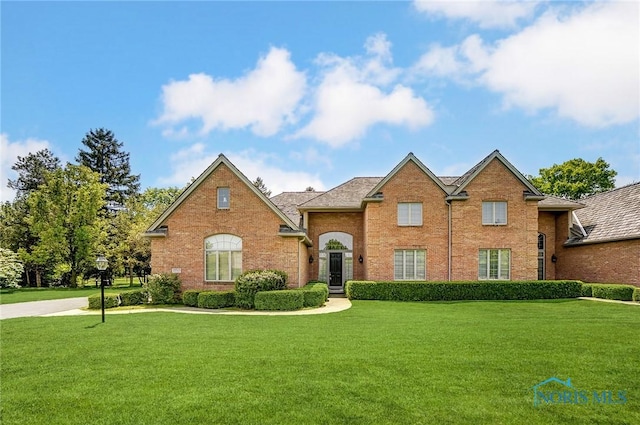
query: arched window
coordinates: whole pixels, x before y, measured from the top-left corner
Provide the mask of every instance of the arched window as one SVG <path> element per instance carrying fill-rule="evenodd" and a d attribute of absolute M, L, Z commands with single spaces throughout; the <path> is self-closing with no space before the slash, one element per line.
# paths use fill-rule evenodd
<path fill-rule="evenodd" d="M 232 282 L 242 273 L 242 239 L 236 236 L 228 234 L 217 234 L 209 237 L 205 239 L 205 281 Z"/>

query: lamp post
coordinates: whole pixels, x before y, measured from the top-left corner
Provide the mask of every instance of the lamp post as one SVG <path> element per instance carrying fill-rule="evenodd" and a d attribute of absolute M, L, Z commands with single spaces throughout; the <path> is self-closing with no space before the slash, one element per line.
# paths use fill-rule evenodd
<path fill-rule="evenodd" d="M 108 265 L 108 261 L 103 255 L 99 255 L 96 259 L 96 266 L 100 273 L 101 298 L 102 322 L 103 324 L 105 321 L 105 308 L 104 289 L 105 283 L 104 276 L 104 272 Z"/>

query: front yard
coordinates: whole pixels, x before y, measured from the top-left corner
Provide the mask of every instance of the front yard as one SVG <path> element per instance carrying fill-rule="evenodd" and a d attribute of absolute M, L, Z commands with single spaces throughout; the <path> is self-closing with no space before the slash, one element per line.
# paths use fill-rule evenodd
<path fill-rule="evenodd" d="M 405 303 L 355 300 L 351 309 L 341 313 L 311 316 L 222 316 L 152 313 L 109 316 L 106 324 L 100 324 L 97 316 L 11 319 L 2 321 L 2 376 L 1 385 L 2 424 L 310 424 L 549 423 L 640 423 L 640 307 L 576 300 L 551 301 L 459 302 Z M 533 386 L 551 377 L 570 379 L 575 389 L 625 391 L 627 403 L 544 404 L 534 408 Z"/>

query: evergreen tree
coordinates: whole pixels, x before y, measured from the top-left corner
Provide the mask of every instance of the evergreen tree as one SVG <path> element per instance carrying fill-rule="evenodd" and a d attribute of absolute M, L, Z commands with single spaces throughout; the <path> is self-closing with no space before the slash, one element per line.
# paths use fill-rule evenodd
<path fill-rule="evenodd" d="M 12 189 L 16 190 L 16 197 L 21 198 L 37 189 L 45 180 L 45 174 L 56 169 L 60 168 L 60 160 L 48 149 L 44 149 L 34 153 L 30 153 L 24 157 L 18 156 L 16 163 L 11 168 L 18 173 L 18 177 L 14 180 L 9 179 L 7 186 Z"/>
<path fill-rule="evenodd" d="M 126 199 L 138 193 L 140 176 L 131 174 L 129 159 L 130 153 L 122 151 L 123 144 L 117 140 L 112 131 L 102 128 L 91 130 L 84 136 L 82 143 L 88 150 L 80 149 L 76 161 L 96 172 L 100 175 L 100 182 L 108 185 L 106 196 L 106 202 L 124 205 Z"/>
<path fill-rule="evenodd" d="M 266 197 L 270 197 L 272 192 L 267 188 L 262 178 L 258 176 L 254 182 L 253 181 L 253 185 L 261 191 Z"/>

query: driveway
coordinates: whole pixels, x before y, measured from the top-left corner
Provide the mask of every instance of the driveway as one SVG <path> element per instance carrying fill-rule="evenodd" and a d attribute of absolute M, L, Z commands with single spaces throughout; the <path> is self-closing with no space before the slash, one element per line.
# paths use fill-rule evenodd
<path fill-rule="evenodd" d="M 13 318 L 39 316 L 82 308 L 88 306 L 88 297 L 80 297 L 78 298 L 72 298 L 56 300 L 39 301 L 0 305 L 0 320 Z"/>

